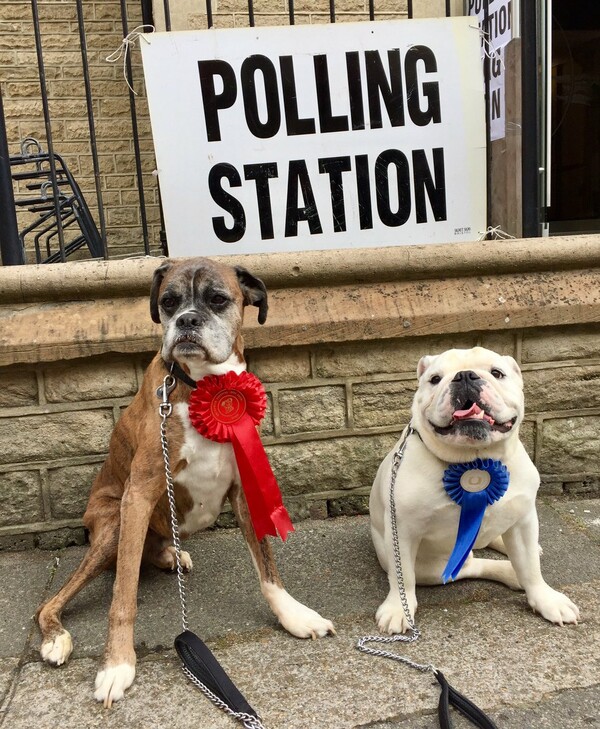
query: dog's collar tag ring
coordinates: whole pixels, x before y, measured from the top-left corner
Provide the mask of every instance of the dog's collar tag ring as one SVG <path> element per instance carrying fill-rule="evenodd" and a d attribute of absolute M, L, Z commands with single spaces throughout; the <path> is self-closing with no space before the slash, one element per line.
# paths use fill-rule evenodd
<path fill-rule="evenodd" d="M 232 371 L 222 375 L 210 375 L 198 381 L 189 398 L 189 417 L 194 428 L 204 437 L 217 442 L 231 442 L 233 447 L 254 530 L 259 541 L 266 535 L 279 536 L 285 541 L 288 533 L 294 529 L 288 513 L 283 504 L 279 488 L 256 428 L 264 416 L 267 402 L 265 391 L 259 379 L 251 373 L 245 371 L 238 374 Z"/>
<path fill-rule="evenodd" d="M 445 470 L 443 477 L 443 485 L 450 498 L 461 507 L 458 531 L 454 548 L 442 575 L 443 583 L 456 578 L 474 545 L 480 530 L 486 507 L 500 499 L 507 490 L 509 482 L 509 473 L 507 468 L 501 461 L 479 458 L 470 463 L 452 464 Z"/>

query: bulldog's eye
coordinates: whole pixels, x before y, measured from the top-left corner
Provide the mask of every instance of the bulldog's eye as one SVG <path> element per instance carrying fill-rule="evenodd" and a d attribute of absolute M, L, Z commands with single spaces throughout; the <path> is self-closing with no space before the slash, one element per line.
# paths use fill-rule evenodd
<path fill-rule="evenodd" d="M 221 306 L 227 303 L 228 302 L 228 298 L 220 294 L 216 294 L 211 297 L 210 302 L 213 305 L 217 306 Z"/>
<path fill-rule="evenodd" d="M 430 384 L 435 385 L 439 384 L 439 382 L 441 382 L 442 377 L 438 375 L 434 375 L 429 379 Z"/>
<path fill-rule="evenodd" d="M 491 370 L 491 374 L 497 379 L 502 379 L 505 377 L 505 373 L 500 370 L 500 369 L 496 368 L 492 368 Z"/>

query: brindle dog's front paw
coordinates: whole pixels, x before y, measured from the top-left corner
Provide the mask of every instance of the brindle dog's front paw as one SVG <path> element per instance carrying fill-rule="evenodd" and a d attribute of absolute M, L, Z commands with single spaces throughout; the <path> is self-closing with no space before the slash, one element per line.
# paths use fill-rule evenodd
<path fill-rule="evenodd" d="M 44 641 L 41 646 L 40 653 L 43 660 L 55 666 L 59 666 L 66 662 L 71 654 L 73 649 L 72 639 L 70 634 L 67 630 L 63 629 L 55 636 Z"/>
<path fill-rule="evenodd" d="M 261 588 L 271 608 L 283 627 L 293 635 L 299 638 L 310 638 L 314 639 L 324 637 L 329 634 L 335 635 L 336 633 L 332 622 L 322 617 L 315 611 L 309 608 L 292 597 L 286 590 L 279 586 L 271 583 L 262 583 Z"/>
<path fill-rule="evenodd" d="M 318 638 L 324 637 L 329 634 L 334 635 L 336 634 L 333 623 L 320 615 L 315 611 L 298 602 L 294 608 L 279 618 L 282 625 L 285 629 L 293 635 L 300 638 L 311 638 L 314 640 Z"/>
<path fill-rule="evenodd" d="M 127 663 L 123 663 L 113 666 L 108 666 L 98 672 L 95 683 L 95 689 L 94 696 L 96 700 L 103 703 L 105 708 L 111 708 L 113 702 L 121 700 L 123 698 L 125 690 L 130 687 L 133 682 L 135 675 L 135 665 Z"/>

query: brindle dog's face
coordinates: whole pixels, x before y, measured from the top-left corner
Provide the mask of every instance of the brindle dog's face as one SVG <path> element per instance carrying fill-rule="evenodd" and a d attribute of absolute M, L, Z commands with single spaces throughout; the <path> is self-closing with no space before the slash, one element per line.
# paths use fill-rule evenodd
<path fill-rule="evenodd" d="M 222 363 L 230 357 L 241 328 L 244 306 L 250 304 L 259 307 L 258 322 L 265 323 L 268 308 L 266 288 L 261 280 L 256 278 L 243 268 L 226 266 L 203 258 L 198 258 L 179 262 L 165 262 L 155 271 L 150 300 L 152 320 L 163 325 L 163 338 L 162 355 L 166 362 L 204 361 L 214 364 Z"/>

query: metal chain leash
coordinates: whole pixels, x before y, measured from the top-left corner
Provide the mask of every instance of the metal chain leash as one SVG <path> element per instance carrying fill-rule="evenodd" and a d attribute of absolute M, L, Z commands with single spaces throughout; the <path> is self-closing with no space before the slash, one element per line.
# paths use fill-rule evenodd
<path fill-rule="evenodd" d="M 430 672 L 436 674 L 437 670 L 433 664 L 424 664 L 416 662 L 406 657 L 393 652 L 369 647 L 366 643 L 380 643 L 387 644 L 400 642 L 409 644 L 418 641 L 421 636 L 421 632 L 416 626 L 410 612 L 404 582 L 399 542 L 395 498 L 395 485 L 398 471 L 401 465 L 409 436 L 416 432 L 409 423 L 400 444 L 394 454 L 391 472 L 389 497 L 389 501 L 395 569 L 399 594 L 405 617 L 410 631 L 410 635 L 401 634 L 390 636 L 371 635 L 358 638 L 357 647 L 360 651 L 368 654 L 391 659 L 408 665 L 422 672 Z"/>
<path fill-rule="evenodd" d="M 174 484 L 170 464 L 167 435 L 166 430 L 167 420 L 172 413 L 173 406 L 169 401 L 169 395 L 175 387 L 176 383 L 175 377 L 169 374 L 164 378 L 162 386 L 157 389 L 157 396 L 162 399 L 159 408 L 159 414 L 161 418 L 160 435 L 165 471 L 165 476 L 170 513 L 170 520 L 173 542 L 175 550 L 177 578 L 181 606 L 183 631 L 188 630 L 188 619 L 186 601 L 186 589 L 181 557 L 181 544 L 174 491 Z M 243 724 L 246 729 L 266 729 L 259 718 L 244 712 L 237 712 L 233 710 L 193 674 L 186 666 L 182 664 L 182 670 L 191 682 L 211 701 L 220 709 Z"/>
<path fill-rule="evenodd" d="M 182 670 L 191 682 L 198 687 L 203 694 L 219 708 L 229 715 L 242 723 L 248 729 L 266 729 L 260 719 L 250 714 L 242 712 L 236 712 L 233 710 L 206 686 L 185 666 L 182 666 Z"/>
<path fill-rule="evenodd" d="M 175 504 L 174 487 L 170 463 L 166 430 L 167 419 L 172 413 L 173 406 L 169 401 L 169 395 L 176 385 L 175 376 L 167 375 L 164 379 L 162 387 L 156 392 L 162 400 L 158 410 L 161 417 L 160 436 L 165 469 L 165 475 L 170 514 L 170 523 L 175 551 L 177 580 L 182 614 L 182 626 L 184 631 L 188 629 L 188 625 L 185 584 L 181 556 L 181 544 Z"/>

